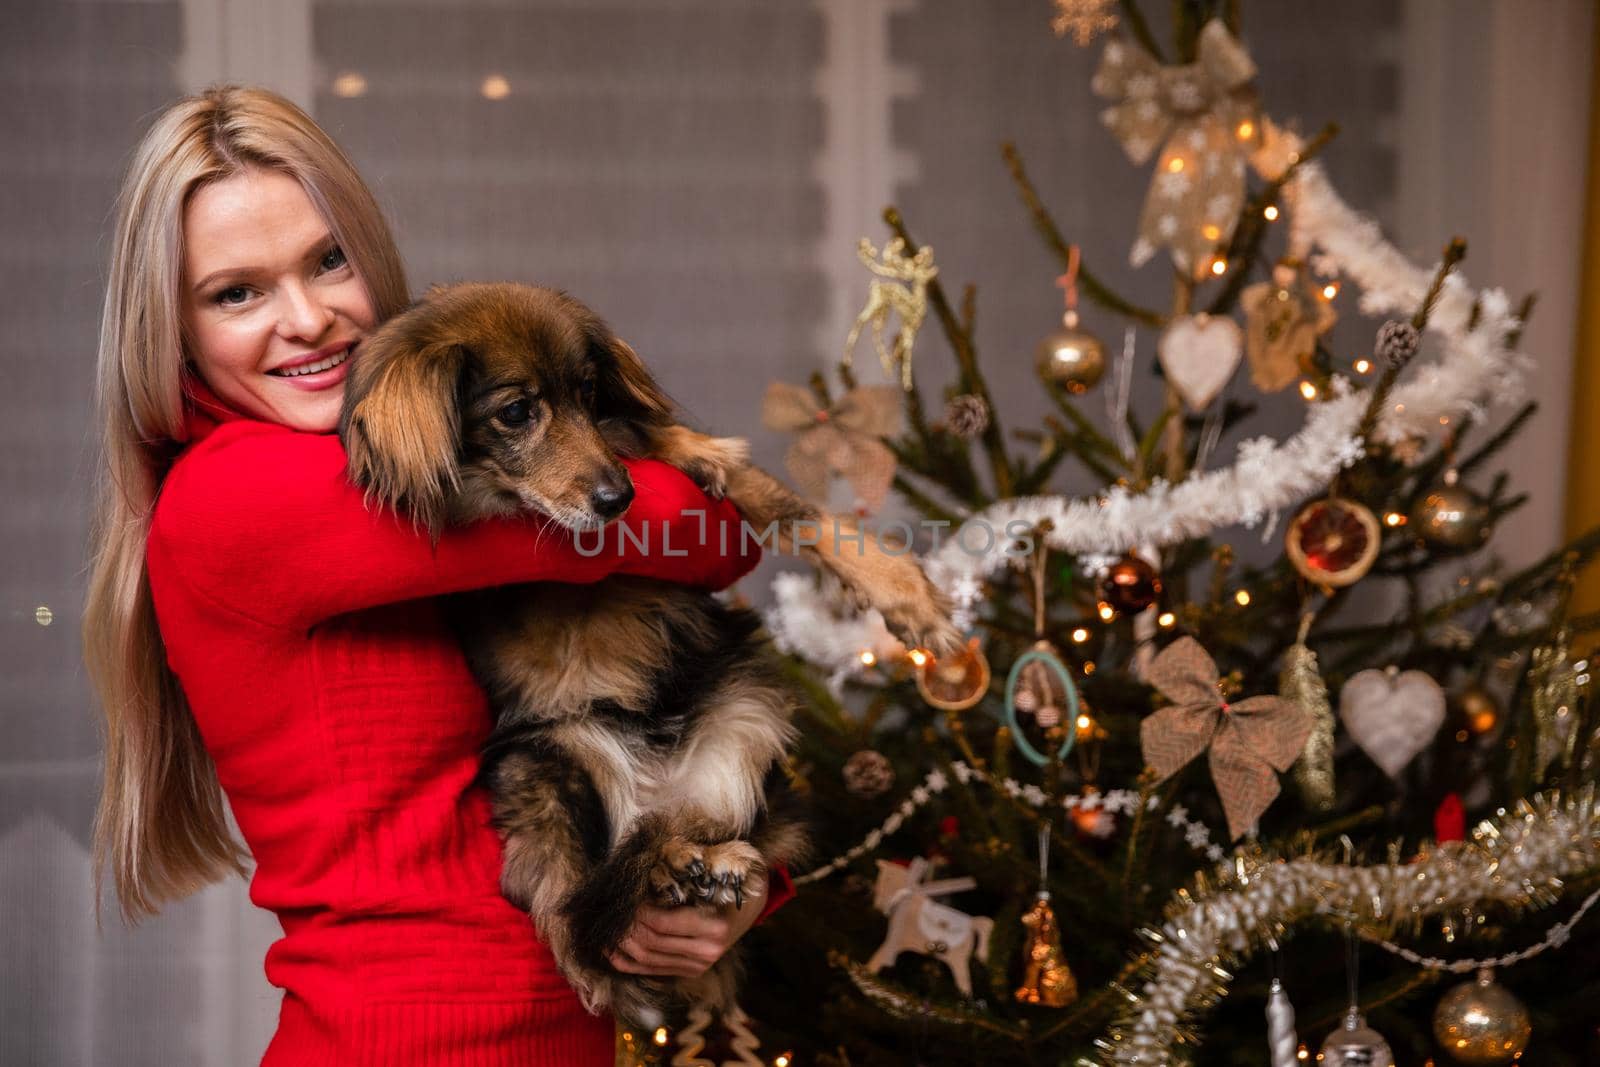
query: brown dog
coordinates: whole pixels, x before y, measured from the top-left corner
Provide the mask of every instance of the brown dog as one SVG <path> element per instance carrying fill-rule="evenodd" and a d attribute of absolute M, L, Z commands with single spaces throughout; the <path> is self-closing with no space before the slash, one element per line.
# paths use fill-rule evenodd
<path fill-rule="evenodd" d="M 606 963 L 642 903 L 720 907 L 740 902 L 746 882 L 801 857 L 805 840 L 781 764 L 793 736 L 790 702 L 754 615 L 684 586 L 619 575 L 592 586 L 547 584 L 506 587 L 453 596 L 450 615 L 497 715 L 484 766 L 505 848 L 503 891 L 529 910 L 565 974 L 590 1010 L 650 1022 L 676 997 L 723 1008 L 732 1002 L 736 963 L 728 956 L 699 980 L 653 979 L 619 974 Z M 745 442 L 704 436 L 675 423 L 671 405 L 636 355 L 585 306 L 560 292 L 509 283 L 442 287 L 368 336 L 352 369 L 339 426 L 354 483 L 432 530 L 489 516 L 539 511 L 573 531 L 598 531 L 628 508 L 633 489 L 619 457 L 656 457 L 679 467 L 714 495 L 726 494 L 757 531 L 777 522 L 778 543 L 814 560 L 910 640 L 943 648 L 956 642 L 940 597 L 909 557 L 888 553 L 812 508 L 747 461 Z"/>

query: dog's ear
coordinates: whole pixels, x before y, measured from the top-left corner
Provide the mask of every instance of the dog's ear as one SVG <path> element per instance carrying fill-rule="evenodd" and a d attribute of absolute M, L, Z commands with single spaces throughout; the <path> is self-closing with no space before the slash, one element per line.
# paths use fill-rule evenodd
<path fill-rule="evenodd" d="M 461 390 L 471 354 L 463 345 L 419 339 L 410 331 L 401 316 L 363 340 L 347 385 L 338 429 L 348 457 L 348 475 L 353 483 L 367 490 L 368 501 L 375 497 L 412 517 L 414 523 L 427 528 L 436 544 L 443 528 L 448 494 L 460 490 Z"/>
<path fill-rule="evenodd" d="M 598 369 L 596 388 L 596 420 L 620 419 L 633 424 L 642 430 L 668 425 L 674 422 L 673 403 L 660 388 L 630 345 L 606 331 L 591 340 L 591 350 Z"/>

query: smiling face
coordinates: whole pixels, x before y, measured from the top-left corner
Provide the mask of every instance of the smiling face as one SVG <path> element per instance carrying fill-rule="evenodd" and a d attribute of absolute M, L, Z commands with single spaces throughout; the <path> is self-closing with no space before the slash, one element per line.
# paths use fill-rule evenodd
<path fill-rule="evenodd" d="M 187 355 L 206 384 L 225 402 L 251 416 L 307 432 L 331 432 L 337 425 L 352 348 L 373 327 L 375 316 L 369 294 L 300 184 L 285 172 L 251 167 L 195 190 L 184 211 L 183 313 Z"/>

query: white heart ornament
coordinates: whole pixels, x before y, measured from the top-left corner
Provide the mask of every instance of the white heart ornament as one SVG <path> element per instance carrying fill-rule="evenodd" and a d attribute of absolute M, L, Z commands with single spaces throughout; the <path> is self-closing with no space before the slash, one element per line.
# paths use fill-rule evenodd
<path fill-rule="evenodd" d="M 1163 333 L 1158 343 L 1158 355 L 1167 378 L 1191 409 L 1202 410 L 1214 399 L 1235 373 L 1243 357 L 1243 335 L 1238 325 L 1230 318 L 1199 314 L 1176 318 Z"/>
<path fill-rule="evenodd" d="M 1416 670 L 1398 672 L 1371 669 L 1359 672 L 1347 681 L 1340 696 L 1340 718 L 1349 734 L 1369 757 L 1391 778 L 1395 778 L 1410 761 L 1430 743 L 1445 720 L 1446 700 L 1443 690 L 1430 675 Z"/>

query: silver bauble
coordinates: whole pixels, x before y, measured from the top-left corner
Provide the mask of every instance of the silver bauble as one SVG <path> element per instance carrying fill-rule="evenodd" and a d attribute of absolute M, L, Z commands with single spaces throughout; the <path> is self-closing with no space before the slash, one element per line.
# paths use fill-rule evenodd
<path fill-rule="evenodd" d="M 1492 1067 L 1514 1063 L 1527 1046 L 1532 1030 L 1527 1010 L 1511 993 L 1494 981 L 1491 972 L 1484 970 L 1473 980 L 1453 988 L 1442 997 L 1434 1013 L 1433 1032 L 1441 1047 L 1452 1059 L 1468 1067 Z"/>
<path fill-rule="evenodd" d="M 1063 328 L 1046 336 L 1037 347 L 1036 368 L 1040 379 L 1076 395 L 1084 393 L 1100 380 L 1106 367 L 1106 352 L 1102 341 L 1079 327 L 1077 313 L 1069 310 L 1063 317 Z"/>
<path fill-rule="evenodd" d="M 1428 492 L 1413 510 L 1407 521 L 1424 541 L 1446 548 L 1473 548 L 1482 544 L 1489 535 L 1489 506 L 1479 495 L 1461 485 L 1441 485 Z"/>
<path fill-rule="evenodd" d="M 1394 1067 L 1395 1061 L 1392 1051 L 1384 1038 L 1366 1026 L 1364 1018 L 1353 1006 L 1347 1014 L 1341 1027 L 1328 1036 L 1317 1059 L 1321 1067 Z"/>

